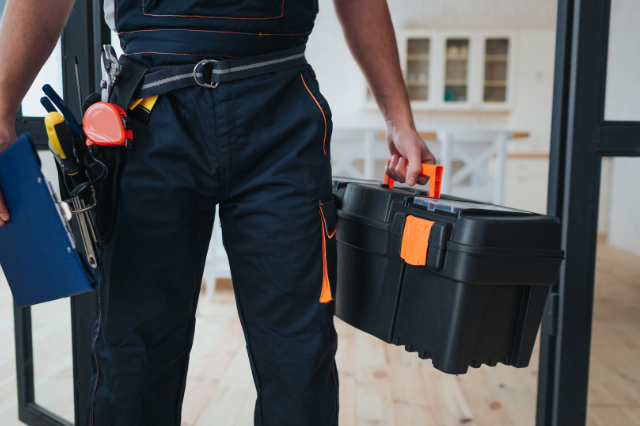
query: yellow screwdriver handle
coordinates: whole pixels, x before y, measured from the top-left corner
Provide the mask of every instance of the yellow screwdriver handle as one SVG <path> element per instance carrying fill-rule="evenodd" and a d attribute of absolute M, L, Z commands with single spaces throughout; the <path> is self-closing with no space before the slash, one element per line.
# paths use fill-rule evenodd
<path fill-rule="evenodd" d="M 67 158 L 62 147 L 55 129 L 55 126 L 65 121 L 64 117 L 58 112 L 49 112 L 45 118 L 45 124 L 47 132 L 51 145 L 59 156 L 64 160 Z"/>

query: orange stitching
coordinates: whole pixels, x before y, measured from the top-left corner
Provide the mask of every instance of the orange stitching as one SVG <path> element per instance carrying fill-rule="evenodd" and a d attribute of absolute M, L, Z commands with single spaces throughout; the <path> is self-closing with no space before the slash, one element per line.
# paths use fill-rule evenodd
<path fill-rule="evenodd" d="M 218 19 L 222 19 L 245 20 L 263 20 L 276 19 L 281 18 L 284 14 L 284 0 L 282 1 L 281 14 L 282 15 L 264 18 L 251 18 L 229 17 L 206 16 L 202 15 L 162 15 L 146 13 L 144 7 L 144 0 L 142 0 L 142 7 L 143 15 L 157 17 L 180 17 L 195 18 Z"/>
<path fill-rule="evenodd" d="M 322 208 L 320 208 L 320 212 L 322 221 L 324 225 L 324 229 L 326 230 L 326 233 L 330 240 L 333 237 L 337 231 L 337 226 L 335 227 L 333 232 L 330 235 L 328 229 L 328 225 L 324 216 L 324 212 L 323 212 Z"/>
<path fill-rule="evenodd" d="M 326 254 L 326 245 L 325 232 L 321 229 L 322 239 L 323 268 L 323 275 L 321 293 L 319 301 L 321 303 L 328 303 L 332 301 L 332 299 L 330 284 L 328 276 L 328 272 Z M 320 209 L 321 220 L 326 224 L 324 217 L 322 213 L 322 209 Z"/>
<path fill-rule="evenodd" d="M 324 120 L 325 126 L 325 132 L 323 142 L 323 151 L 326 156 L 326 151 L 325 147 L 327 131 L 327 123 L 325 114 L 322 108 L 319 103 L 315 97 L 309 89 L 302 75 L 300 73 L 302 81 L 305 87 L 318 106 L 322 114 Z"/>
<path fill-rule="evenodd" d="M 324 202 L 321 200 L 319 200 L 319 204 L 322 205 L 329 203 L 333 203 L 335 201 L 333 200 Z"/>
<path fill-rule="evenodd" d="M 261 33 L 263 32 L 257 33 L 235 32 L 229 31 L 203 30 L 187 29 L 177 28 L 170 29 L 155 29 L 139 30 L 123 32 L 119 32 L 118 34 L 127 34 L 143 32 L 171 31 L 187 31 L 194 32 L 215 33 L 238 34 L 244 35 L 263 36 L 295 36 L 308 35 L 312 32 L 301 33 L 285 34 Z"/>
<path fill-rule="evenodd" d="M 187 56 L 222 56 L 232 58 L 244 58 L 248 56 L 241 57 L 238 57 L 226 55 L 217 54 L 205 53 L 191 54 L 183 53 L 179 53 L 157 52 L 136 52 L 134 53 L 126 53 L 125 56 L 133 55 L 148 54 L 174 55 Z"/>

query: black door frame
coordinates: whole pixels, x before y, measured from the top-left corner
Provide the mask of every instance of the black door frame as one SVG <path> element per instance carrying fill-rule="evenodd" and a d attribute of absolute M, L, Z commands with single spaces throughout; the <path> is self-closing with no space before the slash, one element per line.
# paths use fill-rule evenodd
<path fill-rule="evenodd" d="M 99 54 L 102 43 L 110 43 L 110 29 L 105 25 L 101 0 L 77 0 L 64 29 L 61 40 L 63 87 L 63 97 L 76 116 L 80 117 L 80 102 L 77 92 L 74 58 L 79 57 L 80 76 L 83 95 L 98 91 L 101 77 Z M 74 424 L 38 404 L 36 400 L 35 390 L 31 311 L 29 307 L 20 309 L 14 306 L 14 317 L 18 398 L 18 419 L 30 426 L 73 426 Z M 91 376 L 90 358 L 91 354 L 91 333 L 98 314 L 96 291 L 71 297 L 71 313 L 75 426 L 84 424 L 89 395 Z M 16 133 L 30 132 L 37 149 L 48 150 L 48 140 L 42 117 L 22 117 L 20 112 L 16 118 Z M 73 229 L 76 240 L 80 241 L 80 235 L 74 220 Z M 80 244 L 77 249 L 83 250 Z"/>
<path fill-rule="evenodd" d="M 611 0 L 559 0 L 558 11 L 548 201 L 548 214 L 562 218 L 562 243 L 566 256 L 557 285 L 552 288 L 542 326 L 536 426 L 583 426 L 586 422 L 588 383 L 593 305 L 601 164 L 603 156 L 640 156 L 640 122 L 604 121 L 607 58 Z"/>

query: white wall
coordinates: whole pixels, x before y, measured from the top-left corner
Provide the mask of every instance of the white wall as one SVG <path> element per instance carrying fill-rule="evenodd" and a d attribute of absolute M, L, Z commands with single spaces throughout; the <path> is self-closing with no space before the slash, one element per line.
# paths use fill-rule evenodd
<path fill-rule="evenodd" d="M 410 28 L 425 27 L 433 29 L 499 30 L 510 30 L 555 29 L 557 0 L 416 0 L 388 0 L 393 19 L 398 25 Z"/>
<path fill-rule="evenodd" d="M 607 243 L 640 255 L 640 222 L 637 215 L 640 210 L 640 191 L 637 186 L 640 181 L 640 158 L 614 158 L 612 162 L 612 171 L 609 218 L 608 234 Z"/>
<path fill-rule="evenodd" d="M 526 147 L 522 147 L 521 151 L 548 151 L 551 128 L 551 121 L 555 44 L 555 30 L 540 30 L 536 31 L 519 31 L 516 62 L 514 84 L 515 96 L 513 108 L 509 118 L 508 128 L 521 131 L 529 131 L 531 135 L 530 140 Z"/>

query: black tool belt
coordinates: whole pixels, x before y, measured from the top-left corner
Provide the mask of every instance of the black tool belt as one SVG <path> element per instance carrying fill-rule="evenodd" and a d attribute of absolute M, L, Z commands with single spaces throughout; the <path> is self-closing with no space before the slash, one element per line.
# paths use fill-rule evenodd
<path fill-rule="evenodd" d="M 141 85 L 134 95 L 135 100 L 163 94 L 178 89 L 198 85 L 209 88 L 216 88 L 221 83 L 252 77 L 300 65 L 307 63 L 304 55 L 305 45 L 290 49 L 258 56 L 218 61 L 210 59 L 206 59 L 194 64 L 175 66 L 168 66 L 152 68 L 143 76 Z"/>
<path fill-rule="evenodd" d="M 306 46 L 302 45 L 294 48 L 263 55 L 242 58 L 217 61 L 212 59 L 206 59 L 194 64 L 148 68 L 130 59 L 126 55 L 122 55 L 119 60 L 122 70 L 116 80 L 110 102 L 118 105 L 127 111 L 132 99 L 142 99 L 164 94 L 179 89 L 198 85 L 207 88 L 216 88 L 221 83 L 247 78 L 290 68 L 307 63 L 304 53 Z"/>

